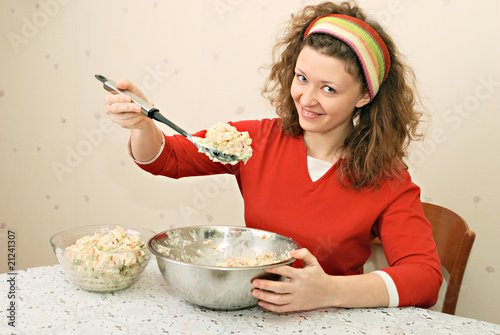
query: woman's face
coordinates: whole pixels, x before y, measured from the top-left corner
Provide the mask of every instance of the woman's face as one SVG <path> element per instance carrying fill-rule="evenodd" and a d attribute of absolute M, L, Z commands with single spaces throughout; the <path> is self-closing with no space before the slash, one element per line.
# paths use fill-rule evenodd
<path fill-rule="evenodd" d="M 299 118 L 299 122 L 304 132 L 319 133 L 323 135 L 336 134 L 346 134 L 352 126 L 351 118 L 355 108 L 360 108 L 369 102 L 369 93 L 363 91 L 362 82 L 346 71 L 346 65 L 344 61 L 321 53 L 306 45 L 300 53 L 296 63 L 295 76 L 291 86 L 291 95 L 295 103 Z"/>

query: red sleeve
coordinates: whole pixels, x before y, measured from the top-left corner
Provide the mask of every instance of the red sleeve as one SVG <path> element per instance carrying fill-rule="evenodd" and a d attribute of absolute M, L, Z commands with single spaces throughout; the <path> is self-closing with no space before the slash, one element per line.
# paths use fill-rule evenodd
<path fill-rule="evenodd" d="M 157 159 L 148 164 L 138 164 L 140 168 L 155 175 L 161 175 L 176 179 L 184 177 L 197 176 L 227 173 L 237 175 L 241 167 L 246 163 L 241 162 L 234 165 L 217 163 L 210 160 L 204 153 L 200 153 L 197 148 L 191 142 L 181 135 L 164 136 L 165 146 Z M 262 131 L 268 131 L 274 121 L 266 119 L 267 120 L 249 120 L 233 122 L 228 123 L 233 126 L 240 132 L 248 131 L 252 140 L 252 147 L 258 144 L 258 140 L 262 135 Z M 192 135 L 198 137 L 205 137 L 206 130 L 202 130 Z"/>
<path fill-rule="evenodd" d="M 378 220 L 378 233 L 390 268 L 381 269 L 391 276 L 397 288 L 399 297 L 399 306 L 410 306 L 431 307 L 437 302 L 439 291 L 442 281 L 441 267 L 435 243 L 433 238 L 431 225 L 425 217 L 420 199 L 420 188 L 412 183 L 409 174 L 405 172 L 401 181 L 389 196 L 390 203 L 380 216 Z"/>
<path fill-rule="evenodd" d="M 184 177 L 228 173 L 234 174 L 235 169 L 237 169 L 237 165 L 222 164 L 213 162 L 203 153 L 199 152 L 197 148 L 191 142 L 181 135 L 168 136 L 164 135 L 165 146 L 159 156 L 152 162 L 148 164 L 136 164 L 142 169 L 155 175 L 160 175 L 176 179 Z M 201 131 L 193 136 L 204 137 L 206 131 Z"/>

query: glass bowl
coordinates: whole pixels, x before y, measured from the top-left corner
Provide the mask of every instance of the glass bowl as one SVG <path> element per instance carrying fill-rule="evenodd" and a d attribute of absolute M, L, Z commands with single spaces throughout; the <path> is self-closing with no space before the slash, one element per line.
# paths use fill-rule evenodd
<path fill-rule="evenodd" d="M 51 245 L 59 262 L 63 267 L 65 272 L 76 285 L 85 290 L 96 292 L 107 292 L 121 290 L 127 288 L 136 283 L 140 275 L 148 265 L 151 255 L 147 247 L 148 240 L 156 234 L 152 231 L 144 228 L 131 226 L 121 226 L 129 237 L 138 235 L 140 241 L 144 246 L 139 249 L 127 251 L 104 251 L 92 253 L 80 251 L 72 251 L 65 249 L 69 246 L 73 245 L 79 239 L 86 236 L 91 237 L 96 234 L 105 235 L 118 227 L 115 225 L 94 225 L 72 228 L 58 233 L 52 236 L 50 240 Z"/>

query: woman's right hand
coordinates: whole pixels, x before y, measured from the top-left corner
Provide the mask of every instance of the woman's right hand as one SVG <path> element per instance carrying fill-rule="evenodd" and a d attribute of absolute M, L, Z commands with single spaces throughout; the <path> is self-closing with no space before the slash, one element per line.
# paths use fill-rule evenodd
<path fill-rule="evenodd" d="M 162 146 L 163 135 L 160 129 L 155 125 L 153 120 L 149 118 L 141 112 L 141 107 L 131 101 L 131 98 L 125 95 L 117 93 L 109 93 L 105 98 L 106 105 L 105 110 L 112 121 L 124 128 L 131 130 L 129 146 L 130 153 L 135 160 L 145 162 L 151 160 L 158 152 Z M 126 80 L 116 83 L 117 88 L 121 90 L 127 90 L 134 94 L 145 101 L 147 100 L 144 94 L 133 84 Z"/>
<path fill-rule="evenodd" d="M 126 129 L 141 129 L 148 123 L 153 121 L 150 119 L 141 112 L 141 107 L 133 102 L 129 96 L 117 93 L 108 93 L 105 98 L 106 105 L 105 108 L 105 112 L 109 115 L 111 120 Z M 147 101 L 147 99 L 143 93 L 133 84 L 127 80 L 122 80 L 116 84 L 117 88 L 121 90 L 127 90 L 144 100 Z"/>

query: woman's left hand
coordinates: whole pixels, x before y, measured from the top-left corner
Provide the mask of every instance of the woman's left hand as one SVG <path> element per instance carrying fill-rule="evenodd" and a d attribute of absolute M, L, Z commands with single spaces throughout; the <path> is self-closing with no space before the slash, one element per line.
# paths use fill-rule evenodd
<path fill-rule="evenodd" d="M 253 295 L 260 300 L 259 305 L 264 308 L 276 312 L 284 312 L 306 310 L 329 306 L 328 302 L 331 298 L 331 294 L 334 290 L 332 281 L 333 277 L 326 274 L 316 259 L 306 248 L 302 249 L 291 251 L 291 256 L 304 261 L 304 268 L 294 268 L 290 266 L 285 266 L 267 269 L 266 272 L 277 274 L 289 279 L 289 281 L 275 281 L 259 279 L 254 280 L 252 284 L 256 289 L 253 290 Z"/>

